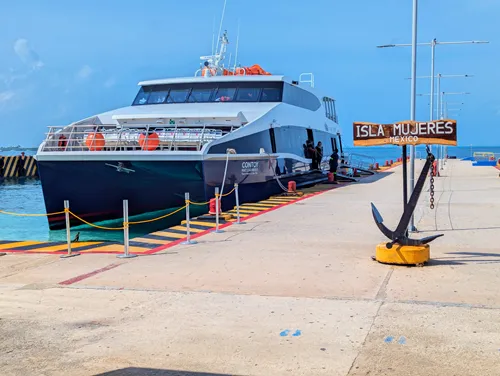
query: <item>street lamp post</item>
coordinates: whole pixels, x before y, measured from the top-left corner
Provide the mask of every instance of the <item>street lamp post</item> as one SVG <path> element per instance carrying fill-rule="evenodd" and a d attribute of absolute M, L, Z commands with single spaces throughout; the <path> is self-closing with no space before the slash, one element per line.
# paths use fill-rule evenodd
<path fill-rule="evenodd" d="M 444 96 L 449 95 L 468 95 L 472 93 L 468 92 L 442 92 L 438 91 L 438 93 L 436 93 L 438 96 L 437 116 L 440 120 L 444 119 L 445 115 L 443 103 L 444 103 Z M 438 148 L 437 158 L 438 160 L 438 166 L 439 164 L 441 170 L 443 169 L 444 153 L 444 147 L 442 146 Z M 425 94 L 416 94 L 419 96 L 428 96 L 431 94 L 427 93 Z M 438 87 L 439 85 L 439 80 L 438 82 Z"/>
<path fill-rule="evenodd" d="M 414 90 L 416 87 L 415 83 L 416 73 L 416 46 L 431 46 L 431 92 L 434 93 L 435 49 L 435 45 L 467 44 L 481 44 L 490 43 L 487 41 L 466 41 L 444 42 L 440 42 L 435 38 L 429 43 L 416 43 L 417 29 L 418 0 L 413 0 L 413 23 L 412 44 L 396 44 L 380 45 L 376 48 L 382 48 L 405 47 L 412 46 L 412 85 L 411 114 L 414 116 L 410 119 L 414 121 L 415 115 L 415 94 Z M 415 154 L 415 146 L 411 146 L 410 157 L 410 192 L 413 192 L 414 186 L 414 176 Z M 434 109 L 434 94 L 431 97 L 431 122 Z M 410 231 L 416 230 L 414 224 L 414 217 L 412 216 L 410 223 Z M 403 147 L 403 152 L 406 152 L 406 147 Z"/>

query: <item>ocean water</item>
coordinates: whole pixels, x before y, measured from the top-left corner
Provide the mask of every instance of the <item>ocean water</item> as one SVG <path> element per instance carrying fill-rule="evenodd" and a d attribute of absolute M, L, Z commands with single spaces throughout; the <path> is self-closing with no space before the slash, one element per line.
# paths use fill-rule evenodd
<path fill-rule="evenodd" d="M 15 179 L 15 180 L 0 182 L 0 210 L 18 213 L 45 213 L 41 184 L 37 179 Z M 0 213 L 0 240 L 28 240 L 51 241 L 64 241 L 66 235 L 65 230 L 49 231 L 46 217 L 22 217 L 5 215 Z M 385 146 L 381 147 L 354 147 L 344 148 L 345 152 L 369 156 L 382 165 L 387 160 L 395 160 L 401 156 L 401 148 L 393 146 Z M 123 231 L 109 231 L 101 230 L 82 225 L 71 229 L 73 235 L 80 231 L 80 240 L 92 240 L 123 241 Z M 185 214 L 181 212 L 172 216 L 160 221 L 130 227 L 130 238 L 167 228 L 178 223 L 183 219 Z M 491 152 L 496 153 L 496 157 L 500 159 L 500 147 L 448 147 L 448 156 L 455 156 L 459 159 L 469 157 L 475 152 Z M 131 218 L 131 220 L 141 220 L 155 217 L 166 213 L 165 211 Z M 99 223 L 104 226 L 111 227 L 121 227 L 121 219 Z M 416 153 L 417 158 L 425 158 L 425 147 L 418 146 Z M 192 207 L 192 216 L 201 214 L 206 208 Z M 2 155 L 18 155 L 20 152 L 8 153 L 3 151 Z M 33 150 L 25 154 L 33 154 Z M 193 211 L 198 209 L 198 213 Z"/>
<path fill-rule="evenodd" d="M 402 147 L 392 146 L 359 147 L 352 147 L 344 148 L 345 153 L 353 153 L 368 156 L 374 158 L 376 163 L 383 164 L 387 160 L 395 160 L 402 156 Z M 500 147 L 483 146 L 455 147 L 449 146 L 447 149 L 448 156 L 457 158 L 458 159 L 466 158 L 471 156 L 476 152 L 490 152 L 495 153 L 497 161 L 500 157 Z M 426 158 L 426 150 L 425 146 L 419 146 L 416 147 L 416 158 Z M 437 149 L 435 146 L 432 151 L 437 157 Z M 408 154 L 410 150 L 408 146 Z"/>

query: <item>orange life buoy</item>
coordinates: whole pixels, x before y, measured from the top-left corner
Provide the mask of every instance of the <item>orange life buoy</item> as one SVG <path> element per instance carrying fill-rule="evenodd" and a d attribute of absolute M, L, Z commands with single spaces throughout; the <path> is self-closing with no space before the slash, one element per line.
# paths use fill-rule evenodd
<path fill-rule="evenodd" d="M 157 133 L 154 132 L 147 135 L 141 133 L 139 137 L 139 144 L 143 150 L 151 151 L 156 150 L 160 143 L 159 137 Z"/>
<path fill-rule="evenodd" d="M 85 141 L 86 146 L 87 146 L 90 151 L 102 151 L 105 146 L 105 139 L 103 135 L 100 133 L 97 132 L 93 133 L 89 133 L 86 138 Z"/>

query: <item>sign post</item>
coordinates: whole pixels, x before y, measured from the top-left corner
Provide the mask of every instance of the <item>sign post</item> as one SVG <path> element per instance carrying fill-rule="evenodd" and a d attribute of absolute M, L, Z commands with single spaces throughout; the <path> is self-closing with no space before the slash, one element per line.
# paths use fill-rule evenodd
<path fill-rule="evenodd" d="M 429 243 L 442 235 L 435 235 L 420 239 L 409 239 L 408 234 L 408 228 L 420 195 L 423 189 L 427 175 L 434 164 L 435 157 L 430 151 L 428 144 L 457 145 L 457 121 L 447 119 L 427 122 L 405 121 L 392 124 L 384 124 L 361 122 L 353 122 L 353 134 L 354 146 L 394 145 L 402 146 L 403 190 L 403 201 L 404 211 L 396 230 L 392 231 L 383 224 L 383 218 L 372 203 L 372 214 L 377 225 L 383 234 L 392 242 L 379 244 L 376 249 L 376 260 L 382 263 L 410 265 L 422 265 L 428 261 L 430 256 L 430 250 Z M 407 188 L 407 145 L 418 145 L 427 144 L 427 157 L 422 171 L 409 200 Z M 431 185 L 431 190 L 433 189 L 432 176 Z"/>

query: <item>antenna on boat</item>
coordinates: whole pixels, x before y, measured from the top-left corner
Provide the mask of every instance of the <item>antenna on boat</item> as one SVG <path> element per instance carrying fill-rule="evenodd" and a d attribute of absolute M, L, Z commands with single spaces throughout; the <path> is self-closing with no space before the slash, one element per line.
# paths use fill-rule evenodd
<path fill-rule="evenodd" d="M 220 23 L 219 28 L 218 36 L 217 41 L 217 45 L 216 49 L 217 51 L 219 47 L 219 43 L 221 36 L 222 26 L 224 18 L 225 10 L 227 2 L 227 0 L 224 0 L 224 4 L 222 14 Z"/>
<path fill-rule="evenodd" d="M 236 48 L 235 57 L 234 70 L 236 73 L 236 67 L 238 63 L 237 59 L 238 55 L 239 40 L 240 32 L 240 19 L 238 19 L 238 30 L 237 35 Z M 230 68 L 230 65 L 229 66 Z"/>
<path fill-rule="evenodd" d="M 212 53 L 211 51 L 212 57 L 215 53 L 215 15 L 213 18 L 212 39 Z"/>

